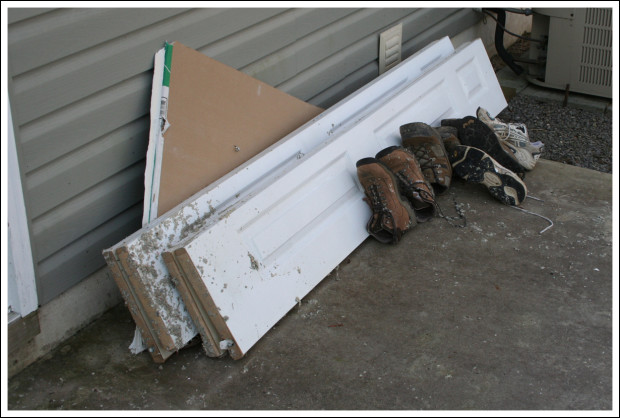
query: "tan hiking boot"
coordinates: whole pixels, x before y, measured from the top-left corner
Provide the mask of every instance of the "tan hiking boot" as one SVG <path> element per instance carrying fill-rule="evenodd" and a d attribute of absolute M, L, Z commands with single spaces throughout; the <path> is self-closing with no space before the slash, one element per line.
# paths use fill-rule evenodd
<path fill-rule="evenodd" d="M 398 181 L 398 185 L 401 195 L 407 199 L 413 208 L 415 213 L 417 222 L 424 222 L 434 217 L 436 205 L 432 187 L 425 178 L 415 157 L 411 152 L 402 147 L 396 146 L 391 146 L 379 152 L 376 156 L 395 176 Z"/>
<path fill-rule="evenodd" d="M 415 122 L 400 126 L 400 130 L 403 146 L 413 153 L 419 163 L 425 177 L 433 187 L 436 195 L 440 195 L 446 192 L 450 186 L 452 174 L 452 170 L 445 147 L 440 136 L 434 128 L 422 122 Z"/>
<path fill-rule="evenodd" d="M 366 226 L 368 233 L 382 243 L 396 244 L 410 227 L 416 224 L 416 219 L 412 208 L 402 200 L 399 192 L 397 180 L 387 167 L 376 158 L 369 157 L 360 160 L 356 163 L 358 179 L 364 190 L 366 201 L 372 210 L 372 214 Z"/>

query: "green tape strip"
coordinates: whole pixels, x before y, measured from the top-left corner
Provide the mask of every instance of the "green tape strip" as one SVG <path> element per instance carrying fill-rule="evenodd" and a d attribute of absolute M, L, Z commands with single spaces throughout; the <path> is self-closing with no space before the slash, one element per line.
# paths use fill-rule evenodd
<path fill-rule="evenodd" d="M 166 42 L 165 47 L 165 54 L 164 67 L 163 82 L 163 86 L 169 87 L 170 83 L 170 75 L 172 56 L 173 49 L 173 45 Z"/>

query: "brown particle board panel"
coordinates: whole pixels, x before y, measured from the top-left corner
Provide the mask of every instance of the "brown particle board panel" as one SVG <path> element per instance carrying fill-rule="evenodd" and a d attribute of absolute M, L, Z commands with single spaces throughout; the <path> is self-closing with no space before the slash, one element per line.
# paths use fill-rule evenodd
<path fill-rule="evenodd" d="M 180 43 L 173 43 L 167 115 L 168 129 L 163 133 L 164 139 L 159 190 L 158 211 L 159 216 L 261 152 L 320 113 L 322 109 L 304 102 L 269 85 L 204 55 Z"/>

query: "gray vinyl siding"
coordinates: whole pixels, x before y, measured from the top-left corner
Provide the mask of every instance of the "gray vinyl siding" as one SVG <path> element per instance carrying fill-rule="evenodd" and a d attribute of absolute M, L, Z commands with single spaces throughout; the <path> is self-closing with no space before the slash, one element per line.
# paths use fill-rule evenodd
<path fill-rule="evenodd" d="M 327 108 L 378 75 L 378 33 L 398 23 L 403 22 L 403 54 L 405 58 L 439 37 L 455 35 L 478 21 L 478 15 L 472 9 L 404 9 L 396 8 L 374 9 L 280 9 L 276 8 L 238 9 L 135 9 L 14 9 L 8 8 L 8 60 L 10 96 L 34 253 L 40 304 L 46 303 L 104 265 L 101 251 L 140 228 L 144 187 L 144 160 L 148 143 L 149 109 L 154 54 L 167 41 L 178 41 L 308 102 Z"/>

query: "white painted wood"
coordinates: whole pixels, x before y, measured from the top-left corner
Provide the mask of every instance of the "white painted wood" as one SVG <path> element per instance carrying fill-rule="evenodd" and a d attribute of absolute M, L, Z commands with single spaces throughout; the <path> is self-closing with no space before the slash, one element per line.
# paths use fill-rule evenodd
<path fill-rule="evenodd" d="M 159 188 L 163 147 L 163 136 L 161 130 L 161 117 L 162 119 L 161 108 L 162 100 L 164 93 L 163 79 L 165 54 L 165 48 L 163 48 L 155 54 L 150 109 L 150 124 L 149 143 L 147 151 L 145 171 L 145 180 L 144 211 L 142 225 L 147 225 L 153 219 L 157 218 L 157 206 L 159 198 Z M 167 93 L 164 98 L 167 100 Z"/>
<path fill-rule="evenodd" d="M 162 99 L 167 100 L 168 94 L 168 88 L 162 85 L 164 72 L 165 54 L 165 48 L 161 48 L 155 55 L 154 62 L 153 77 L 150 108 L 150 119 L 149 142 L 147 150 L 144 181 L 145 187 L 142 224 L 143 226 L 149 223 L 157 217 L 158 204 L 159 198 L 159 187 L 161 176 L 161 168 L 163 148 L 163 137 L 161 129 L 162 116 L 165 118 L 165 114 L 162 114 Z M 129 350 L 135 355 L 147 349 L 147 347 L 137 327 L 132 342 L 129 346 Z"/>
<path fill-rule="evenodd" d="M 8 244 L 11 250 L 10 254 L 12 266 L 8 279 L 13 282 L 11 286 L 13 290 L 10 294 L 17 299 L 8 301 L 13 310 L 23 317 L 36 310 L 38 306 L 38 302 L 35 273 L 25 205 L 20 173 L 10 104 L 7 102 L 8 116 L 7 176 L 8 188 L 7 204 L 8 214 Z"/>
<path fill-rule="evenodd" d="M 7 265 L 7 273 L 8 277 L 6 283 L 6 291 L 4 288 L 4 281 L 3 284 L 3 294 L 7 294 L 8 315 L 19 318 L 21 316 L 15 311 L 19 309 L 19 295 L 17 291 L 17 278 L 14 265 L 11 245 L 8 245 L 7 252 L 7 262 L 3 261 L 3 265 Z M 10 225 L 7 229 L 7 239 L 9 243 L 11 240 L 11 230 Z"/>
<path fill-rule="evenodd" d="M 161 254 L 203 226 L 217 219 L 233 204 L 245 198 L 253 190 L 260 190 L 273 182 L 278 175 L 298 163 L 298 159 L 331 138 L 347 130 L 375 110 L 414 80 L 455 52 L 449 39 L 446 37 L 431 44 L 319 115 L 272 146 L 160 217 L 104 252 L 113 252 L 121 248 L 127 249 L 129 259 L 135 267 L 133 286 L 140 288 L 149 299 L 151 304 L 158 307 L 158 319 L 167 329 L 158 331 L 168 334 L 179 349 L 198 333 L 178 292 L 168 279 L 169 275 Z"/>
<path fill-rule="evenodd" d="M 368 236 L 365 226 L 372 212 L 363 200 L 364 193 L 357 179 L 356 160 L 374 155 L 384 147 L 401 144 L 399 126 L 411 122 L 423 122 L 437 127 L 442 119 L 474 115 L 479 105 L 496 114 L 507 105 L 482 42 L 478 40 L 467 45 L 366 113 L 308 152 L 294 164 L 290 164 L 271 177 L 268 182 L 255 187 L 196 233 L 170 249 L 171 254 L 182 248 L 187 252 L 233 338 L 239 351 L 244 354 L 279 320 Z"/>

